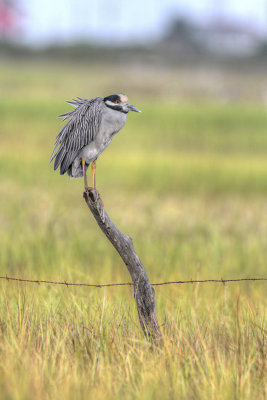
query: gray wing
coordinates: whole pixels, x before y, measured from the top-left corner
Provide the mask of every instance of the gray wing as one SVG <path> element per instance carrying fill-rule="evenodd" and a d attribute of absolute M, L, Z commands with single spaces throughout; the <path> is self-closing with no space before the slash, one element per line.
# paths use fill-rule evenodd
<path fill-rule="evenodd" d="M 64 114 L 59 115 L 59 117 L 63 117 L 63 121 L 69 120 L 67 124 L 60 131 L 56 138 L 55 147 L 52 154 L 50 162 L 54 160 L 54 171 L 60 166 L 60 173 L 64 174 L 68 169 L 83 147 L 87 145 L 92 141 L 93 141 L 99 129 L 102 114 L 103 98 L 99 97 L 92 99 L 85 99 L 79 97 L 67 102 L 75 107 L 75 109 Z"/>

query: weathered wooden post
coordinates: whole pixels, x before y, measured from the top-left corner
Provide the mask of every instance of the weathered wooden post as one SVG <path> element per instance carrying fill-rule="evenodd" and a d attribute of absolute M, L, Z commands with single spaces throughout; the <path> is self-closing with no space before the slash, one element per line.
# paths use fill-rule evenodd
<path fill-rule="evenodd" d="M 88 188 L 86 192 L 83 195 L 86 202 L 96 221 L 103 232 L 115 248 L 124 262 L 131 276 L 134 287 L 134 297 L 136 302 L 139 319 L 141 326 L 146 337 L 151 340 L 156 341 L 160 344 L 162 343 L 162 336 L 159 328 L 155 310 L 155 293 L 153 288 L 150 284 L 146 271 L 134 249 L 132 239 L 126 234 L 122 234 L 119 230 L 113 223 L 104 209 L 103 204 L 99 195 L 94 189 Z"/>

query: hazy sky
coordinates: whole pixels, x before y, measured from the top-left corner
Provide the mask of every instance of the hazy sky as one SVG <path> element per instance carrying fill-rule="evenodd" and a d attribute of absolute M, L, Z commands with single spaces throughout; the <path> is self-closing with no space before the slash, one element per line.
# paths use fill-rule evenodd
<path fill-rule="evenodd" d="M 240 19 L 262 31 L 267 32 L 267 0 L 75 0 L 20 0 L 21 7 L 24 11 L 25 16 L 24 25 L 24 39 L 31 42 L 42 43 L 58 41 L 68 41 L 88 38 L 93 40 L 117 42 L 138 41 L 144 41 L 159 37 L 173 15 L 184 15 L 194 19 L 204 20 L 213 15 Z"/>

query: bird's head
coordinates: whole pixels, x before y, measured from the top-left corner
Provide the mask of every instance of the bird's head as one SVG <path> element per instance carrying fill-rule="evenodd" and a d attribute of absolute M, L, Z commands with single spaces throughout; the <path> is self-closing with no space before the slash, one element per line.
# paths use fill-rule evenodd
<path fill-rule="evenodd" d="M 104 102 L 106 106 L 114 110 L 122 112 L 127 114 L 129 111 L 140 112 L 141 112 L 139 109 L 128 103 L 128 97 L 122 94 L 114 94 L 108 96 L 104 98 Z"/>

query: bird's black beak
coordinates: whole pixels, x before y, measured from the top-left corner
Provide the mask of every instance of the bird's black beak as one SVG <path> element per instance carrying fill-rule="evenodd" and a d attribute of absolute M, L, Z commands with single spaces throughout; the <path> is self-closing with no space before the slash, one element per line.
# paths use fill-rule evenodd
<path fill-rule="evenodd" d="M 130 104 L 127 104 L 127 107 L 128 111 L 132 111 L 141 113 L 141 111 L 137 108 L 134 106 Z"/>

